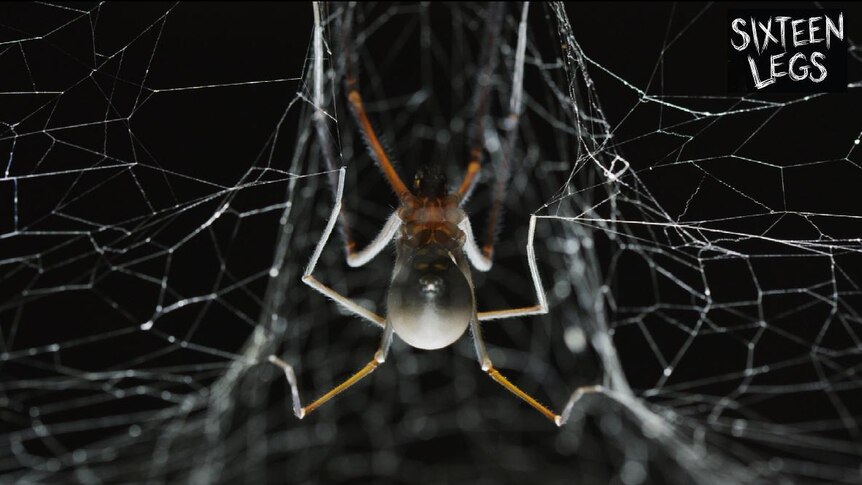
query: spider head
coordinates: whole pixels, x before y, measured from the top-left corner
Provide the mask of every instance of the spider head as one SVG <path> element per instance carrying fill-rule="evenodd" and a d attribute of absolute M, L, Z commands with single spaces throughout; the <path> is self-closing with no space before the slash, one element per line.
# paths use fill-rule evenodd
<path fill-rule="evenodd" d="M 421 166 L 417 172 L 414 179 L 413 186 L 415 195 L 422 198 L 441 198 L 447 194 L 447 179 L 445 173 L 439 164 L 427 164 Z"/>
<path fill-rule="evenodd" d="M 454 343 L 466 330 L 475 312 L 473 293 L 468 277 L 447 250 L 434 247 L 427 247 L 414 251 L 400 251 L 394 274 L 387 298 L 387 316 L 397 335 L 411 346 L 422 349 L 439 349 Z"/>

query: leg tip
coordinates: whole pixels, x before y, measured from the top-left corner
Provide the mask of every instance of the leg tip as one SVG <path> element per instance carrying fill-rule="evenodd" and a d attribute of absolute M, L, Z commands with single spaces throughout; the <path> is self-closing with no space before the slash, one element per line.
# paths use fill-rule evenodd
<path fill-rule="evenodd" d="M 299 409 L 295 411 L 295 416 L 296 414 L 297 418 L 301 420 L 302 419 L 306 416 L 306 413 L 304 408 L 299 408 Z"/>
<path fill-rule="evenodd" d="M 564 423 L 564 421 L 562 417 L 563 416 L 557 415 L 554 417 L 554 421 L 557 426 L 561 428 Z"/>

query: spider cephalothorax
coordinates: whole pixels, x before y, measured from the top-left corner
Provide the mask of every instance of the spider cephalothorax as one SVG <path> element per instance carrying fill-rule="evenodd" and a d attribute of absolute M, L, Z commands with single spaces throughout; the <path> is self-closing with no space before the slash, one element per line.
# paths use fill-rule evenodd
<path fill-rule="evenodd" d="M 455 196 L 450 195 L 439 198 L 429 198 L 411 197 L 403 203 L 398 215 L 403 224 L 399 236 L 403 244 L 417 250 L 429 246 L 437 246 L 450 251 L 462 249 L 465 239 L 465 234 L 459 227 L 466 218 L 466 214 L 459 206 L 459 199 Z"/>

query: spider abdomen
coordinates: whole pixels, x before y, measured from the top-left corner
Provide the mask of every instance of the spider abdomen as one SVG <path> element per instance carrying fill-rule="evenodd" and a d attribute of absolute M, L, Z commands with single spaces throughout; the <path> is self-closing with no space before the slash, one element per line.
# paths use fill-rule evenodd
<path fill-rule="evenodd" d="M 396 268 L 387 297 L 387 317 L 399 337 L 413 347 L 424 349 L 439 349 L 454 343 L 466 330 L 475 313 L 473 294 L 467 276 L 452 257 L 452 252 L 444 247 L 433 244 L 418 250 L 399 244 Z"/>

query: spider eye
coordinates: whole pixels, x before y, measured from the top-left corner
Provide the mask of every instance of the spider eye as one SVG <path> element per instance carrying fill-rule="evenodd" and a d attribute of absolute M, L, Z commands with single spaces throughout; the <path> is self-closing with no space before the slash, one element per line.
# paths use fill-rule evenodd
<path fill-rule="evenodd" d="M 446 193 L 447 180 L 444 172 L 439 164 L 422 165 L 414 177 L 414 189 L 419 197 L 427 197 L 438 198 L 444 196 Z"/>
<path fill-rule="evenodd" d="M 464 332 L 475 312 L 472 292 L 467 277 L 455 262 L 450 259 L 448 253 L 436 254 L 417 254 L 399 255 L 396 268 L 387 298 L 387 317 L 399 337 L 413 347 L 424 349 L 436 349 L 445 347 L 456 341 Z"/>

